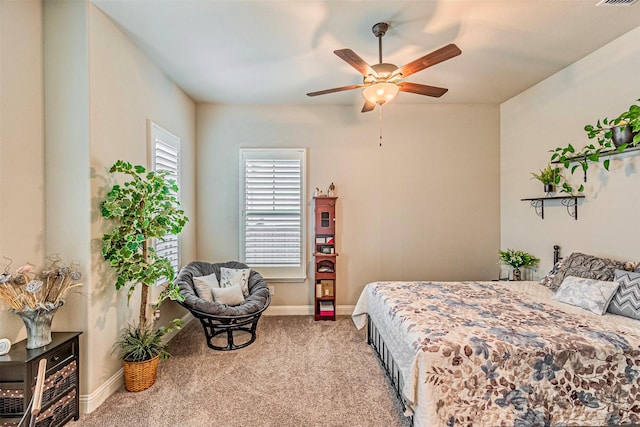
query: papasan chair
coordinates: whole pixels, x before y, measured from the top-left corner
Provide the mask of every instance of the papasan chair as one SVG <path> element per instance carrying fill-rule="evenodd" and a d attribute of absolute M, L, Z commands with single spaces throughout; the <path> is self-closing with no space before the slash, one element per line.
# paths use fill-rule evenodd
<path fill-rule="evenodd" d="M 257 271 L 250 270 L 248 281 L 248 295 L 239 305 L 229 305 L 207 300 L 199 297 L 194 284 L 193 277 L 207 276 L 215 273 L 219 282 L 221 278 L 221 267 L 232 269 L 248 269 L 249 267 L 242 263 L 232 261 L 224 263 L 213 263 L 194 261 L 184 266 L 179 272 L 175 281 L 184 297 L 180 304 L 190 311 L 193 316 L 199 319 L 204 329 L 208 347 L 217 350 L 225 351 L 238 349 L 248 346 L 256 340 L 256 329 L 259 319 L 270 303 L 270 294 L 266 281 Z M 218 345 L 219 338 L 214 345 L 214 338 L 226 333 L 226 346 Z M 248 337 L 245 333 L 249 333 L 249 339 L 239 344 L 234 342 L 234 338 Z"/>

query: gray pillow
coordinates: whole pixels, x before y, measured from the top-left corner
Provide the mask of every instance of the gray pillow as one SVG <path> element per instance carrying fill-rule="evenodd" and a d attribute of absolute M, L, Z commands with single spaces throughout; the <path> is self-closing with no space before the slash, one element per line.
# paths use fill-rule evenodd
<path fill-rule="evenodd" d="M 555 291 L 559 288 L 565 278 L 571 276 L 598 280 L 603 281 L 614 281 L 614 273 L 616 269 L 624 270 L 627 265 L 623 262 L 575 252 L 568 257 L 563 259 L 557 270 L 556 274 L 549 280 L 545 282 L 545 278 L 542 283 L 546 286 Z"/>
<path fill-rule="evenodd" d="M 640 273 L 620 270 L 615 270 L 615 279 L 620 285 L 609 306 L 608 312 L 640 320 Z"/>
<path fill-rule="evenodd" d="M 551 271 L 542 279 L 540 283 L 545 286 L 551 288 L 551 284 L 554 278 L 558 271 L 562 266 L 564 261 L 564 258 L 559 260 L 559 261 L 555 263 Z"/>
<path fill-rule="evenodd" d="M 619 283 L 615 281 L 603 281 L 572 276 L 567 276 L 563 281 L 556 294 L 551 298 L 560 302 L 580 307 L 599 315 L 604 314 L 619 286 Z"/>

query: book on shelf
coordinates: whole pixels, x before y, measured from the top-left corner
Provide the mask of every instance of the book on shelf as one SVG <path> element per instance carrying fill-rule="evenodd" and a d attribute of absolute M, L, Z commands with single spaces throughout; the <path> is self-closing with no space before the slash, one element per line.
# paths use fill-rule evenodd
<path fill-rule="evenodd" d="M 322 316 L 323 315 L 331 315 L 335 312 L 334 306 L 332 301 L 320 301 L 319 304 L 319 308 Z"/>

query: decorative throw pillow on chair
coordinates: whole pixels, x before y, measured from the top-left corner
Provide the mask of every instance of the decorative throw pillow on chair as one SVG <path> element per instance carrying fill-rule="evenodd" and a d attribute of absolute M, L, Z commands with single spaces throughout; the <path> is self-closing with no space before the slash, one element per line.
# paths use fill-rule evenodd
<path fill-rule="evenodd" d="M 246 297 L 249 295 L 248 282 L 250 271 L 250 269 L 233 269 L 221 267 L 220 280 L 220 288 L 226 288 L 232 286 L 240 286 L 243 296 Z"/>
<path fill-rule="evenodd" d="M 208 301 L 214 301 L 212 290 L 215 288 L 221 288 L 215 273 L 205 276 L 197 277 L 193 277 L 193 281 L 195 290 L 197 295 L 201 298 Z"/>
<path fill-rule="evenodd" d="M 240 285 L 227 286 L 229 287 L 213 288 L 211 289 L 213 296 L 214 300 L 220 304 L 225 304 L 231 306 L 239 305 L 243 303 L 244 299 Z"/>

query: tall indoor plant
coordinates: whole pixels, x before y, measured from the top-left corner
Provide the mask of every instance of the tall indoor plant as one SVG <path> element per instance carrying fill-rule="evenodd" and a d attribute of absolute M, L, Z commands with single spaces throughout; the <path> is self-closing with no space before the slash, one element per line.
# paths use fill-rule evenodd
<path fill-rule="evenodd" d="M 109 173 L 123 173 L 129 177 L 128 181 L 113 186 L 102 205 L 102 216 L 116 224 L 112 231 L 102 236 L 102 256 L 116 270 L 117 278 L 115 285 L 116 289 L 128 286 L 127 302 L 138 287 L 141 291 L 138 324 L 125 329 L 118 343 L 125 368 L 125 383 L 127 379 L 127 368 L 145 371 L 155 379 L 155 368 L 142 368 L 128 362 L 142 362 L 153 360 L 156 368 L 159 356 L 167 356 L 165 345 L 161 343 L 161 337 L 180 325 L 180 321 L 174 320 L 169 327 L 160 328 L 154 331 L 148 322 L 146 311 L 149 300 L 149 288 L 161 280 L 167 282 L 167 287 L 160 295 L 156 305 L 168 298 L 174 300 L 183 300 L 174 282 L 175 272 L 169 260 L 158 257 L 152 245 L 152 239 L 162 239 L 169 234 L 175 235 L 181 232 L 188 219 L 180 208 L 177 197 L 178 187 L 175 181 L 169 177 L 166 171 L 147 171 L 144 167 L 119 160 L 110 168 Z M 152 385 L 153 381 L 143 379 L 144 389 Z M 139 391 L 138 387 L 131 385 L 128 390 Z M 128 376 L 135 379 L 136 375 Z M 133 342 L 135 346 L 131 352 Z"/>

